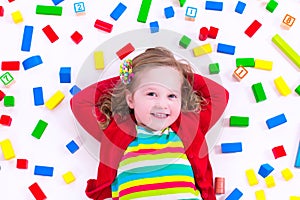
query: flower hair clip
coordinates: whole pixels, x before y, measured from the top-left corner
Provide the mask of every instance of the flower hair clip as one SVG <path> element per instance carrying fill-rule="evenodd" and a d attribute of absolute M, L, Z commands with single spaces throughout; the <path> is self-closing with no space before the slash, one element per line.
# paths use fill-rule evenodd
<path fill-rule="evenodd" d="M 132 61 L 131 59 L 127 59 L 123 61 L 124 62 L 120 64 L 120 77 L 122 82 L 127 85 L 127 83 L 128 85 L 134 76 L 134 73 L 132 71 Z"/>

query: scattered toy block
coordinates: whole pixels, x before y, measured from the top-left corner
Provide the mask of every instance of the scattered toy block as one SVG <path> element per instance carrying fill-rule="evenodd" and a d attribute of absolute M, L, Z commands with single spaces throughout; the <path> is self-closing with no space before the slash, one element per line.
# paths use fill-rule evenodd
<path fill-rule="evenodd" d="M 60 82 L 61 83 L 71 83 L 71 67 L 61 67 L 59 72 Z"/>
<path fill-rule="evenodd" d="M 8 0 L 9 3 L 13 2 L 15 0 Z"/>
<path fill-rule="evenodd" d="M 205 5 L 205 9 L 207 10 L 222 11 L 223 9 L 223 2 L 211 1 L 206 1 Z"/>
<path fill-rule="evenodd" d="M 244 33 L 251 38 L 257 31 L 262 25 L 261 23 L 256 20 L 254 20 L 250 26 L 246 29 Z"/>
<path fill-rule="evenodd" d="M 38 184 L 39 183 L 34 182 L 36 183 L 33 183 L 33 184 L 29 186 L 29 189 L 32 194 L 35 198 L 37 200 L 43 200 L 47 199 L 46 195 L 44 193 Z"/>
<path fill-rule="evenodd" d="M 293 178 L 293 174 L 289 168 L 286 168 L 282 170 L 281 173 L 283 177 L 286 181 L 288 181 Z"/>
<path fill-rule="evenodd" d="M 209 43 L 193 48 L 193 52 L 195 57 L 197 57 L 203 55 L 208 54 L 212 52 L 212 48 L 210 43 Z"/>
<path fill-rule="evenodd" d="M 36 138 L 39 139 L 40 139 L 43 134 L 45 130 L 48 125 L 48 123 L 42 120 L 39 120 L 34 129 L 31 135 Z"/>
<path fill-rule="evenodd" d="M 222 153 L 231 153 L 242 152 L 242 143 L 240 142 L 237 142 L 233 143 L 222 143 L 221 146 Z"/>
<path fill-rule="evenodd" d="M 255 69 L 270 70 L 268 71 L 272 70 L 273 62 L 271 61 L 263 60 L 259 59 L 255 59 L 255 63 L 254 67 Z"/>
<path fill-rule="evenodd" d="M 246 3 L 239 1 L 238 2 L 236 6 L 235 11 L 236 12 L 240 14 L 242 14 L 243 13 L 246 6 Z"/>
<path fill-rule="evenodd" d="M 179 43 L 180 46 L 186 49 L 190 44 L 191 42 L 191 40 L 188 36 L 184 35 L 183 35 L 180 40 Z"/>
<path fill-rule="evenodd" d="M 74 11 L 76 14 L 77 15 L 84 15 L 85 13 L 85 7 L 84 2 L 76 2 L 78 3 L 74 3 Z"/>
<path fill-rule="evenodd" d="M 173 7 L 171 6 L 164 8 L 164 12 L 165 16 L 167 19 L 170 18 L 174 17 L 175 12 L 174 11 Z"/>
<path fill-rule="evenodd" d="M 155 22 L 150 22 L 150 32 L 153 33 L 159 32 L 159 26 L 158 21 L 153 21 Z"/>
<path fill-rule="evenodd" d="M 2 101 L 6 95 L 1 89 L 0 92 L 0 101 Z"/>
<path fill-rule="evenodd" d="M 286 42 L 280 35 L 276 34 L 276 35 L 272 37 L 272 42 L 288 57 L 296 66 L 300 68 L 300 58 L 299 54 L 297 54 L 291 46 L 287 43 Z"/>
<path fill-rule="evenodd" d="M 276 159 L 280 157 L 286 156 L 286 153 L 284 148 L 283 145 L 279 145 L 281 146 L 277 146 L 273 148 L 272 147 L 272 151 L 275 158 Z"/>
<path fill-rule="evenodd" d="M 255 65 L 255 63 L 254 58 L 236 58 L 236 65 L 237 67 L 241 66 L 246 67 L 254 67 Z"/>
<path fill-rule="evenodd" d="M 242 197 L 243 193 L 237 188 L 236 188 L 229 194 L 230 195 L 226 197 L 225 200 L 238 200 Z"/>
<path fill-rule="evenodd" d="M 291 90 L 287 84 L 286 83 L 282 76 L 280 76 L 274 80 L 274 83 L 278 91 L 281 95 L 286 96 L 290 94 L 291 94 L 292 91 Z"/>
<path fill-rule="evenodd" d="M 300 196 L 290 196 L 290 199 L 288 200 L 300 200 Z"/>
<path fill-rule="evenodd" d="M 26 159 L 17 159 L 17 162 L 16 167 L 19 169 L 28 169 L 28 160 Z"/>
<path fill-rule="evenodd" d="M 1 83 L 2 82 L 5 86 L 6 87 L 10 87 L 10 85 L 12 85 L 15 81 L 12 75 L 8 72 L 5 73 L 0 76 Z"/>
<path fill-rule="evenodd" d="M 152 0 L 142 0 L 141 6 L 140 7 L 138 16 L 137 21 L 142 23 L 146 23 L 149 12 L 151 6 Z"/>
<path fill-rule="evenodd" d="M 186 0 L 179 0 L 180 6 L 181 7 L 183 7 L 186 2 Z"/>
<path fill-rule="evenodd" d="M 0 6 L 0 16 L 3 17 L 4 15 L 4 10 L 3 6 Z"/>
<path fill-rule="evenodd" d="M 295 161 L 294 167 L 299 168 L 300 168 L 300 144 L 299 142 L 298 149 Z"/>
<path fill-rule="evenodd" d="M 246 175 L 249 185 L 252 186 L 257 185 L 259 182 L 253 169 L 249 169 L 245 171 Z"/>
<path fill-rule="evenodd" d="M 196 16 L 197 12 L 197 8 L 193 7 L 187 7 L 186 10 L 185 16 L 185 20 L 191 21 L 195 21 Z"/>
<path fill-rule="evenodd" d="M 75 181 L 77 179 L 75 177 L 71 171 L 69 171 L 61 176 L 63 177 L 63 178 L 66 183 L 69 184 Z"/>
<path fill-rule="evenodd" d="M 109 23 L 102 21 L 98 19 L 97 18 L 94 24 L 94 27 L 101 30 L 106 32 L 109 33 L 112 31 L 113 25 Z"/>
<path fill-rule="evenodd" d="M 60 16 L 62 15 L 62 11 L 64 9 L 60 6 L 52 6 L 40 5 L 36 5 L 36 14 L 45 15 L 49 15 Z"/>
<path fill-rule="evenodd" d="M 37 66 L 43 63 L 43 62 L 40 56 L 38 55 L 34 55 L 36 56 L 32 56 L 24 60 L 22 63 L 24 70 L 27 70 Z"/>
<path fill-rule="evenodd" d="M 1 70 L 4 71 L 18 71 L 20 68 L 20 62 L 18 61 L 2 61 L 1 64 Z"/>
<path fill-rule="evenodd" d="M 8 115 L 1 115 L 0 120 L 0 124 L 6 126 L 10 126 L 12 121 L 12 118 Z"/>
<path fill-rule="evenodd" d="M 299 96 L 300 94 L 300 85 L 298 85 L 295 90 L 295 91 Z M 0 95 L 0 102 L 1 100 L 1 93 Z"/>
<path fill-rule="evenodd" d="M 33 87 L 34 102 L 34 104 L 35 106 L 44 105 L 43 90 L 43 88 L 41 87 L 35 87 L 34 89 Z"/>
<path fill-rule="evenodd" d="M 76 94 L 82 90 L 76 85 L 74 85 L 70 90 L 69 92 L 74 96 Z"/>
<path fill-rule="evenodd" d="M 258 190 L 255 192 L 256 200 L 266 200 L 265 194 L 264 190 Z"/>
<path fill-rule="evenodd" d="M 104 69 L 105 66 L 104 61 L 104 55 L 103 51 L 95 51 L 94 54 L 94 65 L 96 70 L 100 70 Z"/>
<path fill-rule="evenodd" d="M 277 6 L 278 6 L 278 2 L 275 1 L 275 0 L 271 0 L 267 3 L 266 8 L 269 12 L 273 13 Z"/>
<path fill-rule="evenodd" d="M 125 5 L 120 2 L 117 6 L 112 12 L 110 15 L 110 17 L 114 19 L 116 22 L 119 18 L 124 12 L 127 8 Z"/>
<path fill-rule="evenodd" d="M 126 45 L 116 52 L 116 53 L 120 60 L 121 60 L 127 56 L 128 55 L 135 50 L 135 49 L 131 43 L 129 43 Z"/>
<path fill-rule="evenodd" d="M 15 100 L 14 96 L 7 96 L 7 94 L 4 98 L 4 106 L 7 107 L 14 107 L 15 105 Z"/>
<path fill-rule="evenodd" d="M 215 193 L 218 194 L 225 194 L 225 178 L 223 177 L 215 177 L 215 185 L 214 183 L 215 189 Z"/>
<path fill-rule="evenodd" d="M 36 165 L 34 169 L 34 175 L 48 176 L 52 177 L 53 175 L 54 168 L 52 167 L 44 166 L 40 166 Z"/>
<path fill-rule="evenodd" d="M 254 84 L 253 83 L 252 87 L 251 87 L 257 103 L 263 101 L 267 99 L 264 89 L 261 82 L 258 83 Z"/>
<path fill-rule="evenodd" d="M 78 44 L 82 41 L 83 37 L 78 31 L 76 31 L 71 35 L 71 39 L 72 39 L 74 43 Z"/>
<path fill-rule="evenodd" d="M 274 169 L 272 166 L 266 163 L 267 164 L 262 164 L 259 169 L 258 174 L 259 174 L 264 178 L 268 176 Z"/>
<path fill-rule="evenodd" d="M 247 69 L 241 66 L 240 66 L 234 70 L 233 77 L 237 79 L 239 81 L 241 81 L 248 73 Z"/>
<path fill-rule="evenodd" d="M 286 14 L 282 22 L 282 26 L 285 26 L 283 27 L 288 29 L 291 28 L 295 21 L 295 18 L 292 16 L 288 14 Z"/>
<path fill-rule="evenodd" d="M 79 147 L 73 139 L 72 141 L 67 144 L 66 146 L 71 153 L 74 154 L 79 148 Z"/>
<path fill-rule="evenodd" d="M 199 37 L 198 37 L 200 41 L 205 41 L 207 39 L 209 31 L 208 28 L 204 27 L 202 27 L 201 29 L 200 27 Z"/>
<path fill-rule="evenodd" d="M 43 28 L 42 29 L 42 30 L 47 37 L 50 41 L 52 43 L 53 43 L 59 39 L 59 38 L 50 25 L 48 25 Z"/>
<path fill-rule="evenodd" d="M 64 98 L 66 96 L 59 90 L 54 94 L 46 101 L 45 106 L 50 110 L 52 110 L 59 105 Z"/>
<path fill-rule="evenodd" d="M 218 43 L 217 48 L 217 52 L 222 53 L 233 55 L 234 55 L 235 51 L 235 46 L 230 45 L 221 43 Z"/>
<path fill-rule="evenodd" d="M 0 144 L 4 158 L 5 160 L 9 160 L 15 158 L 15 155 L 13 147 L 11 141 L 8 139 L 4 139 L 6 140 L 2 140 L 0 143 Z"/>
<path fill-rule="evenodd" d="M 32 38 L 33 32 L 34 27 L 32 26 L 27 26 L 27 24 L 24 28 L 23 36 L 22 40 L 21 51 L 25 51 L 29 52 L 31 47 Z"/>
<path fill-rule="evenodd" d="M 249 117 L 239 116 L 230 116 L 229 125 L 232 127 L 248 127 L 249 125 Z"/>
<path fill-rule="evenodd" d="M 287 122 L 287 120 L 283 112 L 282 114 L 278 115 L 268 119 L 267 121 L 266 119 L 266 123 L 269 129 L 273 128 Z"/>
<path fill-rule="evenodd" d="M 55 6 L 59 4 L 65 0 L 52 0 L 52 2 L 53 2 Z"/>
<path fill-rule="evenodd" d="M 273 176 L 271 175 L 267 175 L 269 176 L 265 177 L 265 182 L 268 188 L 274 187 L 276 184 Z"/>
<path fill-rule="evenodd" d="M 219 29 L 215 27 L 211 26 L 210 27 L 208 33 L 208 37 L 214 39 L 216 39 Z"/>
<path fill-rule="evenodd" d="M 218 74 L 220 71 L 219 67 L 219 63 L 213 63 L 209 64 L 209 73 L 212 74 Z"/>
<path fill-rule="evenodd" d="M 23 19 L 23 17 L 20 11 L 18 10 L 12 13 L 11 14 L 13 20 L 15 24 L 25 21 Z"/>

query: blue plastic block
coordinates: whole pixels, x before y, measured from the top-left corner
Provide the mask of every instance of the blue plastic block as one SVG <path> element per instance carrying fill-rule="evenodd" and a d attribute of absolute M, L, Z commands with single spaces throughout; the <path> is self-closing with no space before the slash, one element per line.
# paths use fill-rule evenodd
<path fill-rule="evenodd" d="M 52 0 L 52 2 L 53 2 L 55 6 L 64 1 L 65 0 Z"/>
<path fill-rule="evenodd" d="M 34 175 L 49 176 L 53 176 L 54 167 L 53 169 L 53 167 L 43 166 L 37 166 L 36 164 L 34 171 Z"/>
<path fill-rule="evenodd" d="M 266 164 L 261 165 L 259 170 L 258 173 L 259 174 L 264 178 L 268 176 L 274 169 L 273 167 L 266 163 Z"/>
<path fill-rule="evenodd" d="M 242 144 L 241 142 L 238 142 L 234 143 L 222 143 L 221 146 L 222 153 L 229 153 L 242 152 Z"/>
<path fill-rule="evenodd" d="M 84 13 L 85 11 L 85 7 L 84 2 L 76 2 L 78 3 L 74 3 L 74 9 L 75 13 Z"/>
<path fill-rule="evenodd" d="M 24 28 L 23 37 L 22 42 L 21 51 L 25 51 L 29 52 L 31 47 L 32 38 L 33 30 L 33 26 L 27 26 L 27 24 Z"/>
<path fill-rule="evenodd" d="M 70 90 L 70 92 L 73 96 L 82 90 L 77 86 L 75 84 Z"/>
<path fill-rule="evenodd" d="M 35 106 L 44 105 L 43 91 L 42 87 L 35 87 L 34 89 L 33 87 L 34 102 L 34 104 Z"/>
<path fill-rule="evenodd" d="M 241 198 L 243 194 L 239 189 L 235 188 L 229 195 L 230 196 L 227 196 L 225 200 L 237 200 Z"/>
<path fill-rule="evenodd" d="M 269 129 L 273 128 L 282 124 L 286 122 L 287 122 L 287 120 L 284 114 L 279 114 L 281 115 L 278 115 L 274 117 L 267 120 L 266 123 Z"/>
<path fill-rule="evenodd" d="M 112 12 L 110 15 L 110 17 L 114 19 L 116 22 L 119 18 L 127 8 L 125 5 L 120 2 L 117 6 Z"/>
<path fill-rule="evenodd" d="M 71 67 L 61 67 L 60 70 L 59 74 L 60 78 L 60 83 L 71 83 Z"/>
<path fill-rule="evenodd" d="M 79 146 L 75 143 L 76 142 L 72 140 L 72 141 L 67 144 L 66 146 L 68 149 L 72 154 L 76 152 L 79 148 Z"/>
<path fill-rule="evenodd" d="M 165 16 L 166 18 L 170 18 L 174 17 L 174 10 L 172 6 L 165 8 L 164 9 Z"/>
<path fill-rule="evenodd" d="M 236 6 L 235 11 L 236 12 L 238 12 L 236 13 L 242 14 L 246 6 L 246 3 L 239 1 L 238 2 Z"/>
<path fill-rule="evenodd" d="M 185 16 L 191 18 L 196 18 L 197 10 L 197 8 L 193 7 L 187 7 L 186 10 Z"/>
<path fill-rule="evenodd" d="M 217 52 L 222 53 L 233 55 L 234 55 L 235 51 L 235 46 L 225 44 L 219 43 L 218 42 L 217 51 Z"/>
<path fill-rule="evenodd" d="M 158 21 L 153 21 L 155 22 L 150 22 L 150 32 L 153 33 L 159 32 L 159 26 Z"/>
<path fill-rule="evenodd" d="M 34 56 L 32 56 L 26 59 L 22 62 L 22 64 L 24 68 L 24 70 L 27 70 L 43 63 L 43 62 L 40 56 L 38 55 Z"/>
<path fill-rule="evenodd" d="M 223 9 L 223 2 L 211 1 L 206 1 L 205 5 L 205 9 L 208 10 L 222 11 Z"/>
<path fill-rule="evenodd" d="M 296 157 L 295 165 L 293 165 L 297 168 L 300 168 L 300 144 L 299 142 L 298 149 Z"/>

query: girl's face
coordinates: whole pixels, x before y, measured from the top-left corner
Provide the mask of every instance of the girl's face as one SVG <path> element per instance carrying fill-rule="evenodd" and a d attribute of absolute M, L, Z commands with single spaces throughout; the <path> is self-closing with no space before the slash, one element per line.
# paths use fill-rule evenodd
<path fill-rule="evenodd" d="M 181 107 L 181 87 L 183 80 L 182 76 L 176 69 L 169 67 L 163 66 L 161 67 L 155 67 L 146 71 L 141 72 L 141 74 L 134 78 L 138 78 L 138 85 L 133 93 L 127 92 L 126 99 L 128 106 L 132 109 L 134 109 L 134 114 L 138 125 L 143 126 L 151 130 L 156 131 L 161 130 L 171 125 L 178 117 L 180 113 Z"/>

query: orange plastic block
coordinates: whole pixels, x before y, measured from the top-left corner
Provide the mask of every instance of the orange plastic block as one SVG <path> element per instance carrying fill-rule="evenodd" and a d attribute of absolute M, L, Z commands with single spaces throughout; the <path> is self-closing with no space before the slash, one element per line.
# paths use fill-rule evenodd
<path fill-rule="evenodd" d="M 248 71 L 242 66 L 238 66 L 240 67 L 236 68 L 233 74 L 234 77 L 239 81 L 241 81 L 248 73 Z"/>
<path fill-rule="evenodd" d="M 288 28 L 292 27 L 292 26 L 294 23 L 296 19 L 290 15 L 288 14 L 286 14 L 282 22 L 283 24 L 284 25 L 288 27 Z"/>

